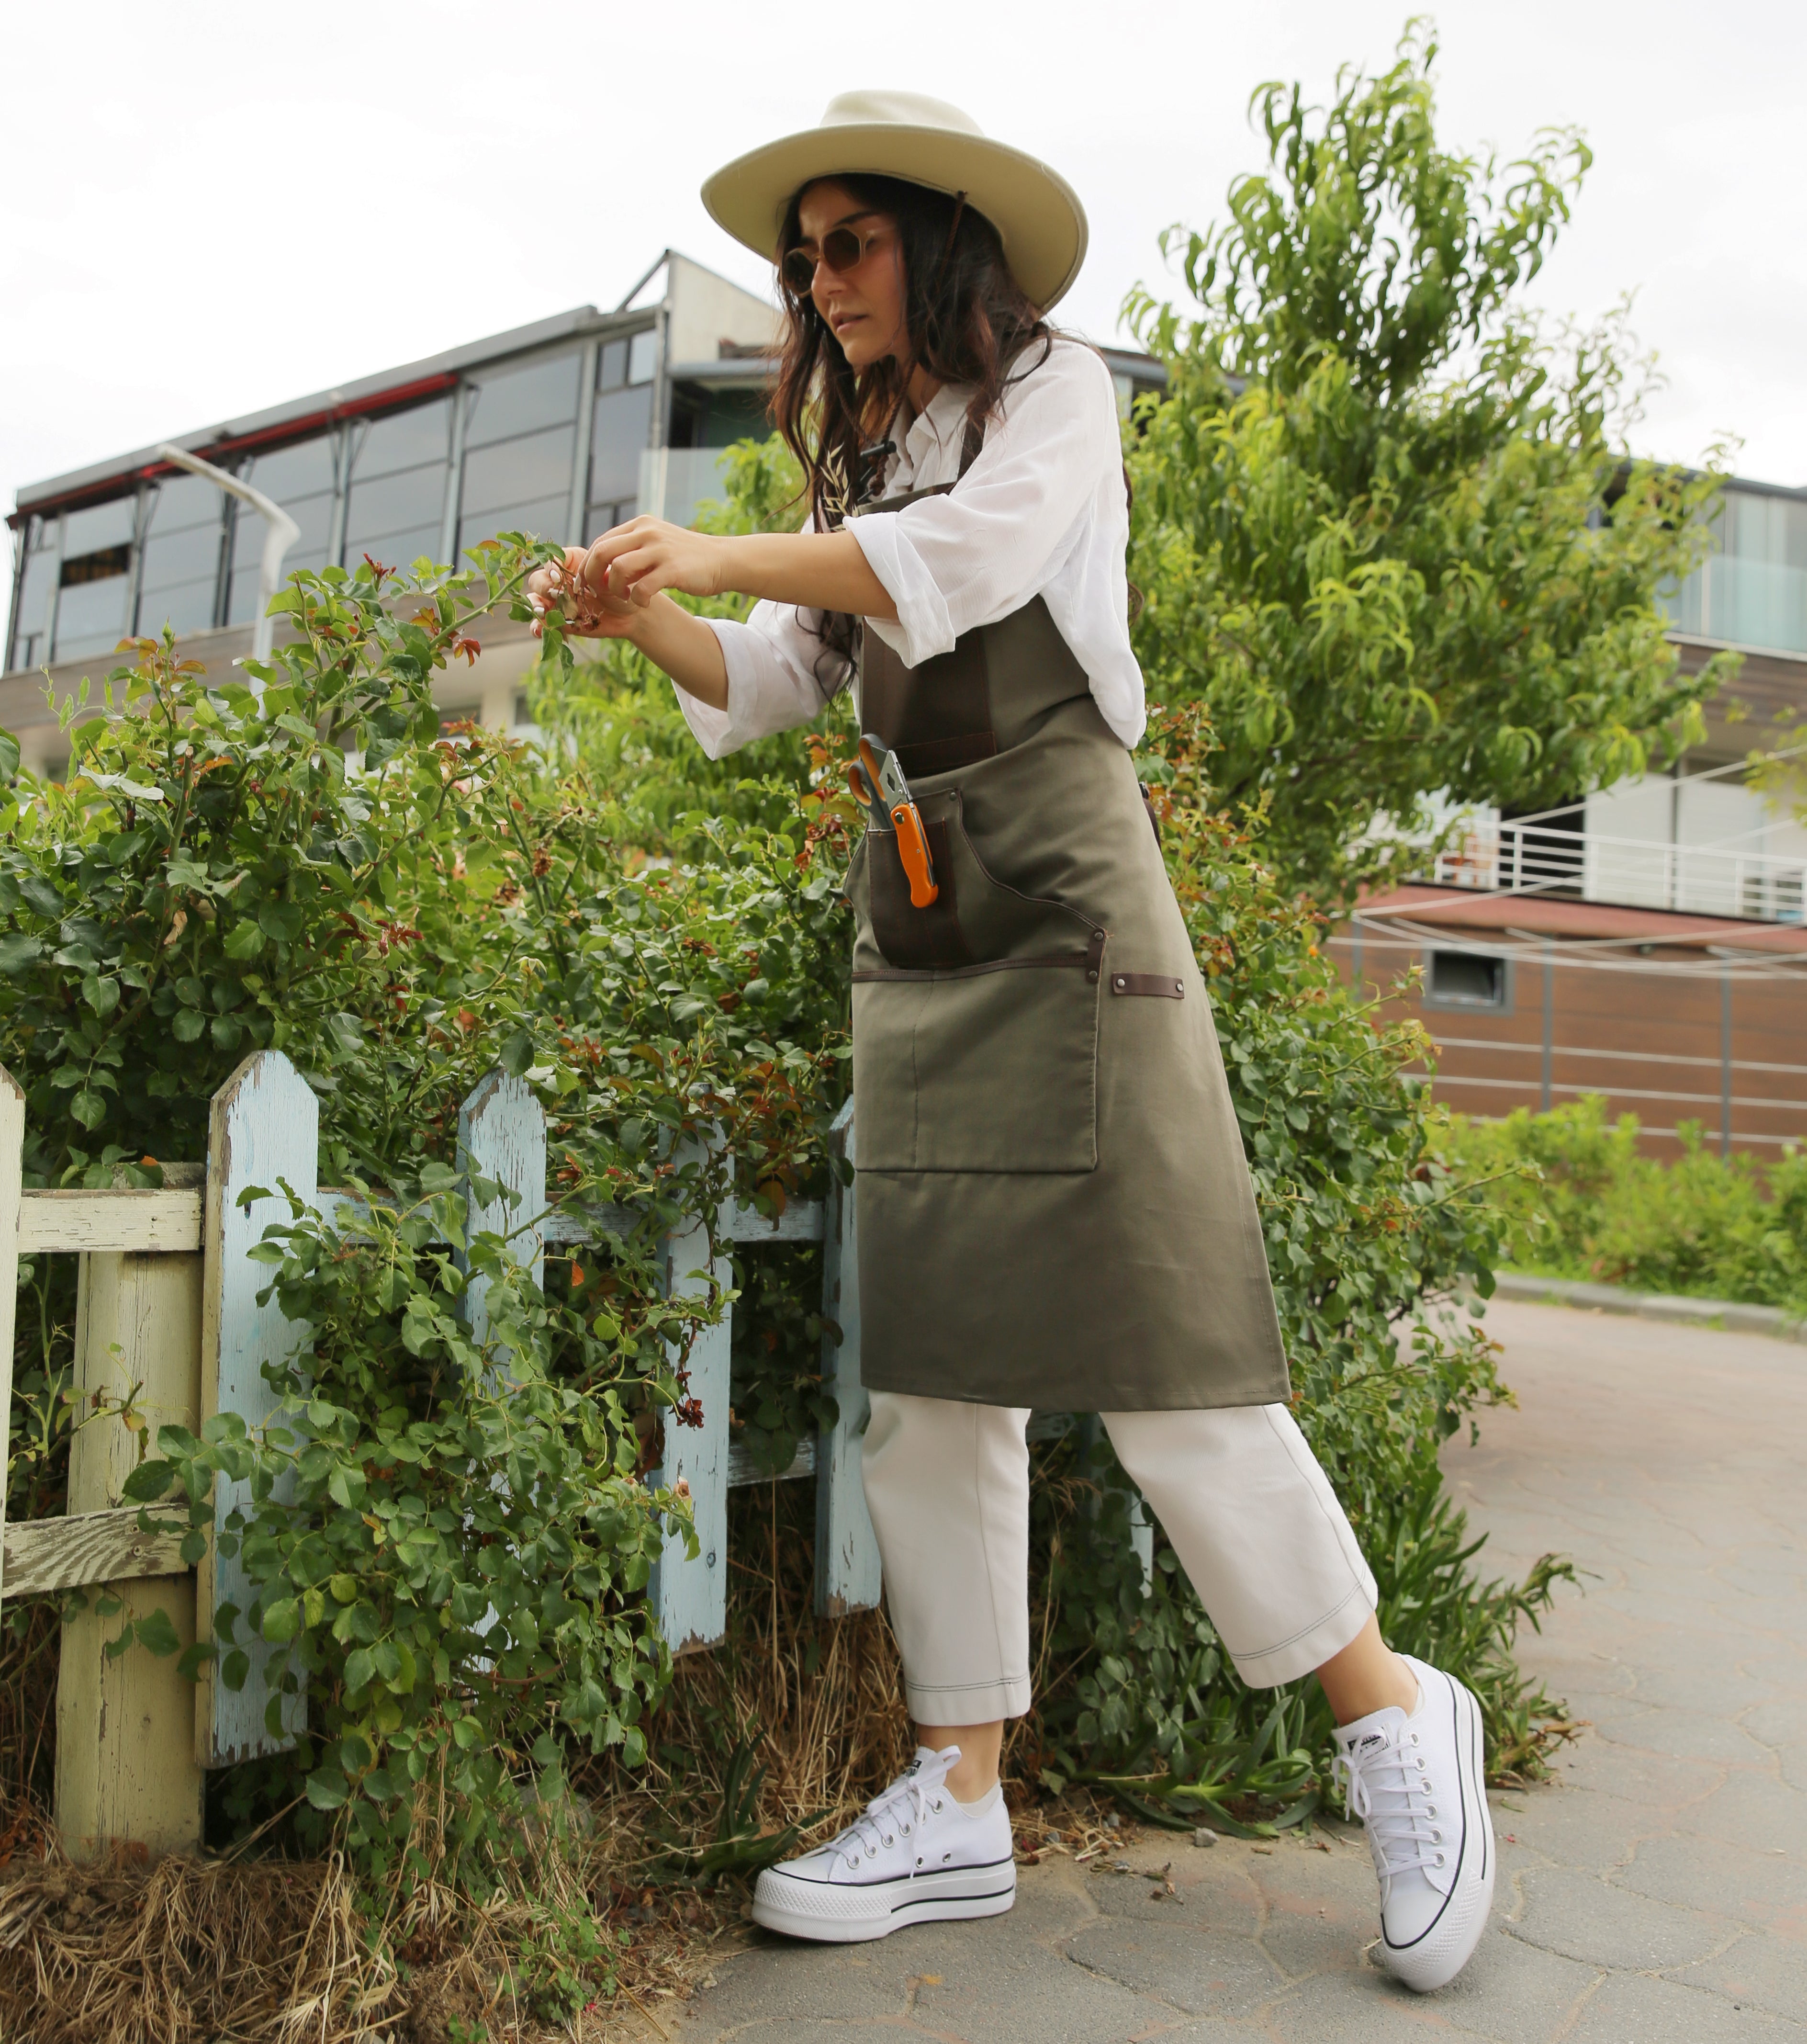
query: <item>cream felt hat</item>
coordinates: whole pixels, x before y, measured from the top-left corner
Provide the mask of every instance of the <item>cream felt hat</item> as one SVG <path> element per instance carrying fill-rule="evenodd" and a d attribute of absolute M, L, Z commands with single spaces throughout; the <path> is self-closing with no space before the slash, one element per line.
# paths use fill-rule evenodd
<path fill-rule="evenodd" d="M 944 102 L 902 90 L 846 92 L 833 99 L 817 127 L 786 136 L 738 157 L 704 182 L 701 195 L 712 217 L 739 242 L 772 260 L 792 196 L 808 182 L 838 175 L 880 175 L 904 179 L 950 194 L 960 194 L 998 230 L 1013 276 L 1029 299 L 1045 311 L 1065 294 L 1081 267 L 1088 243 L 1088 223 L 1080 201 L 1066 181 L 1040 159 L 986 136 L 969 116 Z"/>

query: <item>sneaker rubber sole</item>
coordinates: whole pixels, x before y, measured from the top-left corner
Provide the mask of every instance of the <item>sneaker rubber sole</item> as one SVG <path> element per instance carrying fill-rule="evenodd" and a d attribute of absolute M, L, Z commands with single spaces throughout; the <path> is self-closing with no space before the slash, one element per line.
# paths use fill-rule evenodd
<path fill-rule="evenodd" d="M 1449 1984 L 1471 1958 L 1489 1919 L 1494 1882 L 1496 1848 L 1486 1797 L 1484 1739 L 1479 1703 L 1466 1687 L 1444 1673 L 1414 1662 L 1434 1709 L 1448 1715 L 1459 1756 L 1458 1776 L 1462 1800 L 1464 1843 L 1454 1885 L 1444 1907 L 1425 1931 L 1408 1945 L 1395 1946 L 1383 1934 L 1376 1953 L 1386 1970 L 1415 1992 L 1429 1993 Z"/>
<path fill-rule="evenodd" d="M 963 1920 L 1005 1914 L 1014 1904 L 1016 1885 L 1015 1862 L 940 1871 L 864 1885 L 800 1881 L 773 1868 L 761 1873 L 750 1912 L 754 1921 L 769 1931 L 815 1942 L 851 1942 L 878 1939 L 911 1923 Z"/>

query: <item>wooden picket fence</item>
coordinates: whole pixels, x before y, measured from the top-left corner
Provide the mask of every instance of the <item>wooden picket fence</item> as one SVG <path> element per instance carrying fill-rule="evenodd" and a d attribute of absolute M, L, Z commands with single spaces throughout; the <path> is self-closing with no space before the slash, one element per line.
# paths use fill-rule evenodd
<path fill-rule="evenodd" d="M 163 1608 L 186 1646 L 223 1600 L 247 1608 L 253 1594 L 238 1561 L 208 1551 L 196 1570 L 182 1564 L 179 1535 L 141 1532 L 121 1487 L 139 1458 L 138 1439 L 116 1412 L 129 1397 L 149 1430 L 235 1412 L 255 1429 L 271 1414 L 263 1367 L 293 1353 L 297 1335 L 274 1301 L 257 1305 L 270 1273 L 247 1253 L 289 1208 L 277 1195 L 240 1204 L 242 1192 L 283 1182 L 328 1216 L 352 1197 L 318 1184 L 318 1101 L 282 1053 L 246 1059 L 212 1101 L 205 1162 L 166 1166 L 162 1190 L 42 1190 L 21 1186 L 25 1103 L 16 1082 L 0 1067 L 0 1467 L 7 1449 L 18 1258 L 52 1253 L 79 1256 L 74 1385 L 86 1400 L 102 1393 L 111 1409 L 79 1427 L 71 1444 L 67 1517 L 6 1526 L 0 1485 L 0 1598 L 98 1588 L 124 1608 L 104 1617 L 90 1605 L 63 1625 L 57 1703 L 56 1819 L 71 1856 L 91 1859 L 125 1839 L 156 1852 L 194 1848 L 200 1836 L 205 1771 L 293 1745 L 305 1699 L 288 1698 L 282 1735 L 267 1729 L 268 1648 L 253 1644 L 251 1673 L 236 1692 L 205 1673 L 198 1687 L 137 1644 L 113 1659 L 103 1650 L 125 1623 Z M 823 1343 L 822 1381 L 839 1408 L 836 1425 L 804 1447 L 785 1476 L 817 1481 L 816 1608 L 826 1616 L 876 1606 L 880 1593 L 879 1556 L 861 1487 L 858 1451 L 864 1424 L 853 1191 L 837 1181 L 825 1204 L 792 1203 L 776 1223 L 737 1201 L 717 1219 L 716 1243 L 823 1243 L 824 1312 L 842 1335 Z M 728 1439 L 731 1327 L 726 1317 L 694 1342 L 687 1365 L 703 1424 L 668 1430 L 662 1481 L 687 1481 L 700 1546 L 695 1558 L 670 1541 L 648 1590 L 665 1636 L 679 1652 L 713 1644 L 726 1631 L 728 1489 L 759 1479 Z M 511 1252 L 539 1272 L 546 1246 L 597 1243 L 630 1231 L 632 1217 L 614 1208 L 553 1211 L 546 1197 L 546 1129 L 539 1105 L 521 1081 L 498 1070 L 479 1084 L 459 1115 L 459 1168 L 517 1192 L 521 1204 L 471 1210 L 470 1228 L 515 1231 Z M 665 1282 L 675 1296 L 730 1278 L 700 1221 L 660 1244 Z M 217 1520 L 247 1500 L 247 1489 L 221 1479 L 214 1487 Z M 834 1151 L 853 1161 L 851 1105 L 834 1125 Z M 481 1281 L 466 1295 L 473 1333 L 486 1331 Z"/>

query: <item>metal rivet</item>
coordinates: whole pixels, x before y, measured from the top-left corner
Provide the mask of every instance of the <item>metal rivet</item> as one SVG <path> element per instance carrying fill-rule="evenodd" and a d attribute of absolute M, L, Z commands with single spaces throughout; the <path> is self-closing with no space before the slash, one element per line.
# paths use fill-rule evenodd
<path fill-rule="evenodd" d="M 1126 983 L 1125 978 L 1122 976 L 1118 976 L 1115 979 L 1114 984 L 1120 990 Z"/>

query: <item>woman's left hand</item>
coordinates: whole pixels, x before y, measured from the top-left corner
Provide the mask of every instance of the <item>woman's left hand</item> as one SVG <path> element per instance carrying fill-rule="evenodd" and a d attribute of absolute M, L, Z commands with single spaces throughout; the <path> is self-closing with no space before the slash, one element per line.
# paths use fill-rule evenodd
<path fill-rule="evenodd" d="M 650 517 L 639 517 L 604 534 L 590 546 L 577 574 L 578 586 L 602 600 L 627 601 L 643 609 L 661 591 L 674 590 L 699 597 L 718 596 L 727 589 L 728 543 L 717 536 L 700 533 Z"/>

